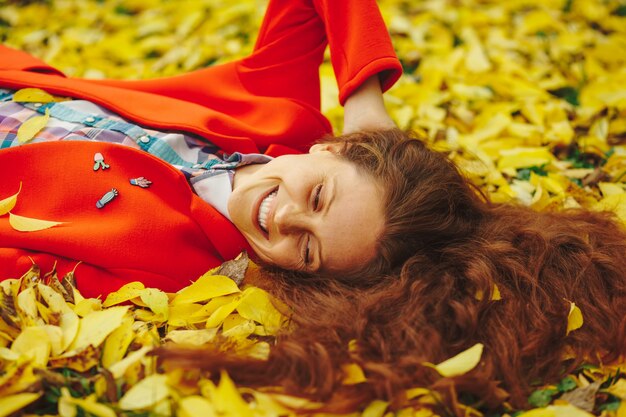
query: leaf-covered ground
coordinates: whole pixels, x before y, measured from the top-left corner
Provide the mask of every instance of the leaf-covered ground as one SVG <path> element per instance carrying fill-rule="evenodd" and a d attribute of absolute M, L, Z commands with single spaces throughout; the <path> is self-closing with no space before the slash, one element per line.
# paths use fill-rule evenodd
<path fill-rule="evenodd" d="M 626 2 L 614 0 L 380 0 L 380 5 L 406 73 L 386 97 L 389 110 L 400 127 L 415 129 L 435 147 L 450 153 L 451 158 L 496 201 L 516 200 L 541 211 L 572 207 L 613 210 L 626 222 Z M 230 280 L 209 275 L 174 296 L 133 284 L 104 300 L 83 299 L 67 279 L 35 267 L 19 280 L 3 282 L 0 295 L 0 416 L 31 413 L 73 416 L 155 415 L 208 416 L 274 416 L 290 414 L 282 404 L 300 404 L 295 400 L 235 386 L 225 373 L 217 385 L 199 375 L 159 371 L 148 351 L 166 341 L 200 345 L 222 339 L 229 348 L 262 358 L 268 352 L 273 335 L 286 321 L 264 292 L 254 287 L 239 288 Z M 250 52 L 266 3 L 248 0 L 99 0 L 0 1 L 0 41 L 33 53 L 73 76 L 135 78 L 171 75 L 243 56 Z M 582 369 L 553 386 L 540 387 L 529 399 L 529 411 L 502 409 L 500 415 L 532 417 L 626 416 L 626 382 L 620 366 Z M 330 65 L 322 66 L 324 110 L 340 133 L 342 114 Z M 480 359 L 481 345 L 437 367 L 443 375 L 468 371 Z M 418 387 L 407 392 L 419 407 L 439 400 L 432 393 Z M 388 403 L 375 400 L 363 406 L 363 416 L 374 417 L 388 414 Z M 450 413 L 479 417 L 481 412 L 461 403 L 450 404 Z M 365 377 L 356 365 L 346 365 L 346 383 L 357 383 Z M 572 309 L 570 331 L 584 324 L 584 314 Z M 430 416 L 430 411 L 407 409 L 391 415 Z"/>

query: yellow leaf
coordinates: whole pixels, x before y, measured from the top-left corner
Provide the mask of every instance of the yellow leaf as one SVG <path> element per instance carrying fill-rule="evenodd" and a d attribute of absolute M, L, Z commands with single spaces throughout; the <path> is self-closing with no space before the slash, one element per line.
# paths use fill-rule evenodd
<path fill-rule="evenodd" d="M 248 287 L 241 296 L 241 301 L 237 308 L 237 310 L 242 317 L 255 321 L 264 326 L 270 335 L 280 329 L 283 318 L 282 314 L 274 307 L 268 293 L 261 289 L 256 287 Z"/>
<path fill-rule="evenodd" d="M 153 415 L 158 416 L 170 416 L 174 415 L 172 412 L 172 402 L 167 398 L 164 399 L 158 402 L 152 407 L 152 411 Z"/>
<path fill-rule="evenodd" d="M 42 394 L 36 393 L 22 393 L 18 394 L 12 395 L 0 398 L 0 417 L 3 417 L 11 415 L 30 404 L 37 400 Z"/>
<path fill-rule="evenodd" d="M 20 284 L 20 280 L 16 279 L 7 279 L 0 282 L 0 288 L 3 292 L 9 296 L 16 296 L 19 291 Z M 39 276 L 40 271 L 39 267 L 34 263 L 24 275 L 31 274 Z"/>
<path fill-rule="evenodd" d="M 465 374 L 477 366 L 481 358 L 483 350 L 483 344 L 477 342 L 474 346 L 439 364 L 433 367 L 444 377 L 452 377 Z"/>
<path fill-rule="evenodd" d="M 193 318 L 197 318 L 202 320 L 203 316 L 205 319 L 215 312 L 218 308 L 231 302 L 235 299 L 241 296 L 233 294 L 214 298 L 204 305 L 192 315 Z"/>
<path fill-rule="evenodd" d="M 359 349 L 358 341 L 355 339 L 351 339 L 348 343 L 348 351 L 353 354 L 354 354 L 358 353 Z"/>
<path fill-rule="evenodd" d="M 594 206 L 593 207 L 594 210 L 603 211 L 613 211 L 622 221 L 626 223 L 626 192 L 621 194 L 616 194 L 610 195 L 605 197 Z"/>
<path fill-rule="evenodd" d="M 169 341 L 180 344 L 184 344 L 196 346 L 201 346 L 214 339 L 217 333 L 217 328 L 209 328 L 211 329 L 187 330 L 173 330 L 169 332 L 166 336 L 164 340 Z"/>
<path fill-rule="evenodd" d="M 499 171 L 508 168 L 512 168 L 516 169 L 519 168 L 544 165 L 554 160 L 554 157 L 547 148 L 539 147 L 537 148 L 520 147 L 512 149 L 504 149 L 500 151 L 501 157 L 497 164 Z"/>
<path fill-rule="evenodd" d="M 72 398 L 67 387 L 61 387 L 61 396 L 58 403 L 57 409 L 60 417 L 76 417 L 77 413 L 77 409 L 75 404 L 71 400 Z"/>
<path fill-rule="evenodd" d="M 101 373 L 99 375 L 95 377 L 95 379 L 93 383 L 93 393 L 99 398 L 104 398 L 107 393 L 108 390 L 110 385 L 105 376 Z"/>
<path fill-rule="evenodd" d="M 57 356 L 62 354 L 64 348 L 63 343 L 63 333 L 62 329 L 58 326 L 50 325 L 45 325 L 40 327 L 47 333 L 48 338 L 50 342 L 51 350 L 51 356 Z"/>
<path fill-rule="evenodd" d="M 98 417 L 115 417 L 118 415 L 111 408 L 103 404 L 98 403 L 94 395 L 91 395 L 84 399 L 68 397 L 67 401 L 79 407 L 84 411 L 89 414 Z"/>
<path fill-rule="evenodd" d="M 618 409 L 616 415 L 616 417 L 626 417 L 626 401 L 621 401 Z"/>
<path fill-rule="evenodd" d="M 170 395 L 170 389 L 167 383 L 167 375 L 155 374 L 147 377 L 131 387 L 119 401 L 119 407 L 124 410 L 132 410 L 149 409 Z"/>
<path fill-rule="evenodd" d="M 17 133 L 17 137 L 18 143 L 22 144 L 27 142 L 31 140 L 47 125 L 49 118 L 49 109 L 46 109 L 44 116 L 34 116 L 22 123 L 18 129 Z"/>
<path fill-rule="evenodd" d="M 501 300 L 501 295 L 498 286 L 495 284 L 494 284 L 491 300 L 496 301 Z"/>
<path fill-rule="evenodd" d="M 75 340 L 80 324 L 78 316 L 72 311 L 72 312 L 62 314 L 60 320 L 60 326 L 63 332 L 62 351 L 66 350 L 72 343 Z"/>
<path fill-rule="evenodd" d="M 55 318 L 48 307 L 38 301 L 36 301 L 36 307 L 38 311 L 39 316 L 44 322 L 48 323 Z"/>
<path fill-rule="evenodd" d="M 559 183 L 555 176 L 550 177 L 540 176 L 531 171 L 529 182 L 535 186 L 540 185 L 545 189 L 552 193 L 556 195 L 564 195 L 565 191 L 564 187 Z"/>
<path fill-rule="evenodd" d="M 487 57 L 484 49 L 479 42 L 473 42 L 469 47 L 466 55 L 465 64 L 467 68 L 470 72 L 480 72 L 489 71 L 492 67 L 491 63 Z"/>
<path fill-rule="evenodd" d="M 224 321 L 222 327 L 223 333 L 222 331 L 222 336 L 237 339 L 245 339 L 253 333 L 255 332 L 257 326 L 255 324 L 252 320 L 245 319 L 238 314 L 230 314 Z"/>
<path fill-rule="evenodd" d="M 424 395 L 428 395 L 430 396 L 432 392 L 427 388 L 423 388 L 420 387 L 416 388 L 409 388 L 406 392 L 406 398 L 410 400 L 414 399 L 412 398 L 423 397 Z"/>
<path fill-rule="evenodd" d="M 622 403 L 626 403 L 626 379 L 619 379 L 619 380 L 609 387 L 606 391 L 619 398 L 622 400 Z"/>
<path fill-rule="evenodd" d="M 73 350 L 66 352 L 60 356 L 52 358 L 50 358 L 50 367 L 59 368 L 65 367 L 80 372 L 84 372 L 98 365 L 101 355 L 99 349 L 91 345 L 89 345 L 84 348 L 77 350 Z"/>
<path fill-rule="evenodd" d="M 268 335 L 264 333 L 264 328 L 261 326 L 256 326 L 253 321 L 244 319 L 245 321 L 233 327 L 226 329 L 224 329 L 222 335 L 225 337 L 241 340 L 247 339 L 250 335 L 254 334 L 266 336 Z M 258 334 L 256 331 L 260 330 Z"/>
<path fill-rule="evenodd" d="M 537 409 L 530 410 L 523 413 L 518 416 L 519 417 L 556 417 L 554 410 L 546 408 L 535 408 Z"/>
<path fill-rule="evenodd" d="M 379 400 L 373 400 L 363 411 L 361 417 L 383 417 L 388 407 L 389 403 L 385 401 Z"/>
<path fill-rule="evenodd" d="M 148 346 L 144 346 L 138 350 L 134 351 L 128 355 L 120 361 L 112 365 L 108 368 L 114 378 L 121 378 L 126 372 L 129 368 L 137 363 L 145 357 L 148 352 L 152 350 L 152 347 Z"/>
<path fill-rule="evenodd" d="M 290 397 L 283 395 L 271 393 L 265 393 L 246 388 L 240 388 L 240 392 L 254 396 L 254 401 L 252 402 L 256 405 L 256 409 L 264 411 L 264 416 L 271 417 L 276 417 L 281 416 L 290 417 L 294 417 L 293 409 L 288 408 L 287 404 L 291 401 L 291 405 L 300 410 L 304 411 L 305 407 L 309 406 L 312 403 L 308 403 L 299 399 L 300 403 L 296 405 L 294 400 Z M 281 401 L 284 398 L 289 398 L 286 402 Z"/>
<path fill-rule="evenodd" d="M 551 405 L 547 407 L 554 412 L 554 417 L 592 417 L 594 415 L 570 404 L 564 405 Z"/>
<path fill-rule="evenodd" d="M 25 217 L 9 213 L 9 222 L 12 228 L 17 231 L 24 232 L 28 232 L 39 231 L 43 230 L 62 224 L 62 222 L 57 222 L 37 219 Z"/>
<path fill-rule="evenodd" d="M 25 88 L 23 89 L 17 90 L 13 96 L 12 101 L 17 102 L 36 102 L 43 103 L 54 102 L 55 98 L 50 94 L 43 90 L 36 88 Z"/>
<path fill-rule="evenodd" d="M 38 265 L 33 263 L 29 269 L 20 278 L 17 284 L 12 287 L 12 293 L 14 297 L 17 297 L 19 292 L 27 288 L 32 286 L 41 281 L 41 271 Z"/>
<path fill-rule="evenodd" d="M 178 404 L 178 415 L 181 417 L 216 417 L 217 414 L 212 403 L 202 396 L 193 395 L 183 398 Z"/>
<path fill-rule="evenodd" d="M 92 394 L 84 398 L 75 398 L 71 396 L 67 387 L 63 387 L 58 409 L 59 413 L 62 417 L 74 417 L 77 413 L 76 405 L 84 411 L 91 415 L 98 417 L 116 417 L 116 413 L 109 407 L 103 404 L 98 403 L 96 395 Z"/>
<path fill-rule="evenodd" d="M 115 292 L 109 294 L 103 303 L 103 307 L 108 307 L 128 301 L 132 299 L 140 296 L 141 292 L 145 287 L 143 283 L 139 282 L 130 282 L 119 289 Z"/>
<path fill-rule="evenodd" d="M 477 144 L 486 139 L 498 137 L 503 130 L 506 129 L 511 122 L 511 118 L 509 114 L 497 113 L 481 126 L 477 127 L 472 133 L 459 137 L 459 143 L 468 149 L 475 149 Z"/>
<path fill-rule="evenodd" d="M 84 299 L 77 302 L 74 308 L 74 312 L 80 317 L 84 317 L 96 311 L 102 311 L 102 301 L 98 299 L 88 298 L 89 299 Z"/>
<path fill-rule="evenodd" d="M 351 364 L 346 364 L 341 367 L 345 375 L 342 383 L 345 385 L 353 385 L 361 383 L 367 381 L 367 380 L 362 369 L 359 365 L 353 363 Z"/>
<path fill-rule="evenodd" d="M 435 414 L 430 410 L 426 408 L 422 408 L 418 410 L 413 412 L 412 417 L 439 417 L 439 415 Z M 468 413 L 467 413 L 466 415 L 472 415 Z M 473 414 L 476 415 L 481 415 L 479 414 Z"/>
<path fill-rule="evenodd" d="M 252 324 L 253 329 L 255 325 L 254 322 L 250 320 L 245 318 L 238 314 L 231 314 L 224 320 L 222 328 L 224 332 L 226 332 L 234 328 L 236 328 L 244 324 Z"/>
<path fill-rule="evenodd" d="M 176 297 L 172 300 L 171 305 L 177 305 L 187 303 L 193 303 L 206 300 L 217 297 L 238 292 L 240 291 L 236 283 L 231 279 L 222 275 L 208 275 L 208 273 L 201 277 L 191 285 L 183 289 L 177 293 Z"/>
<path fill-rule="evenodd" d="M 107 368 L 109 368 L 114 364 L 120 361 L 125 355 L 130 344 L 134 338 L 133 325 L 133 317 L 125 316 L 120 326 L 112 332 L 106 340 L 104 344 L 102 356 L 102 365 Z"/>
<path fill-rule="evenodd" d="M 190 325 L 188 324 L 204 321 L 204 318 L 193 317 L 195 313 L 203 307 L 199 304 L 192 303 L 190 304 L 183 304 L 174 306 L 170 305 L 169 310 L 169 317 L 168 324 L 171 326 L 176 326 L 180 327 Z"/>
<path fill-rule="evenodd" d="M 76 337 L 69 348 L 78 350 L 89 345 L 97 347 L 102 343 L 107 336 L 122 324 L 123 319 L 129 308 L 128 306 L 119 306 L 100 311 L 95 312 L 81 319 L 79 329 Z"/>
<path fill-rule="evenodd" d="M 245 348 L 245 355 L 249 357 L 263 360 L 267 360 L 269 356 L 270 351 L 270 347 L 269 343 L 265 342 L 258 342 L 258 341 L 250 346 Z"/>
<path fill-rule="evenodd" d="M 248 404 L 244 401 L 233 382 L 225 371 L 221 371 L 219 384 L 216 388 L 211 384 L 208 385 L 209 388 L 210 398 L 216 409 L 221 415 L 236 417 L 252 417 L 253 413 Z"/>
<path fill-rule="evenodd" d="M 135 317 L 135 319 L 141 321 L 145 322 L 160 321 L 164 321 L 158 317 L 152 311 L 148 310 L 140 309 L 136 309 L 133 313 Z M 140 299 L 134 299 L 133 302 L 136 301 L 142 302 L 141 301 Z"/>
<path fill-rule="evenodd" d="M 490 300 L 495 301 L 501 300 L 501 295 L 499 289 L 495 283 L 492 288 L 491 296 Z M 475 298 L 479 301 L 481 301 L 482 300 L 484 296 L 482 290 L 478 289 L 477 289 L 475 294 Z"/>
<path fill-rule="evenodd" d="M 5 361 L 10 361 L 14 362 L 18 360 L 20 356 L 20 355 L 16 353 L 5 347 L 0 347 L 0 359 L 1 359 Z"/>
<path fill-rule="evenodd" d="M 538 126 L 544 126 L 545 112 L 544 105 L 536 100 L 524 100 L 521 104 L 521 112 L 529 121 Z"/>
<path fill-rule="evenodd" d="M 50 356 L 51 348 L 51 344 L 47 332 L 40 327 L 27 327 L 19 334 L 12 344 L 11 349 L 13 352 L 18 353 L 32 359 L 34 367 L 45 367 Z"/>
<path fill-rule="evenodd" d="M 619 184 L 603 182 L 599 182 L 598 186 L 604 197 L 607 197 L 613 195 L 617 195 L 624 194 L 625 192 L 624 188 Z"/>
<path fill-rule="evenodd" d="M 47 285 L 41 283 L 41 282 L 37 284 L 37 291 L 41 297 L 46 303 L 52 312 L 59 314 L 68 313 L 73 310 L 68 306 L 63 298 L 63 296 Z"/>
<path fill-rule="evenodd" d="M 570 304 L 570 309 L 568 317 L 568 322 L 567 327 L 566 334 L 569 334 L 570 332 L 579 328 L 583 325 L 583 318 L 581 310 L 572 301 Z"/>
<path fill-rule="evenodd" d="M 5 214 L 11 211 L 14 207 L 17 201 L 17 198 L 20 192 L 22 187 L 22 183 L 20 181 L 20 185 L 18 191 L 13 195 L 2 200 L 0 200 L 0 216 Z"/>
<path fill-rule="evenodd" d="M 231 314 L 239 305 L 241 301 L 241 297 L 236 297 L 227 304 L 221 306 L 216 309 L 206 321 L 205 325 L 207 328 L 216 327 L 220 326 L 227 316 Z"/>
<path fill-rule="evenodd" d="M 140 296 L 141 300 L 157 315 L 159 320 L 164 321 L 168 319 L 169 315 L 169 311 L 168 304 L 169 300 L 167 296 L 163 291 L 156 289 L 149 288 L 141 291 Z"/>
<path fill-rule="evenodd" d="M 20 292 L 16 298 L 16 305 L 23 319 L 25 319 L 28 324 L 32 325 L 36 324 L 38 317 L 39 319 L 38 312 L 36 301 L 36 296 L 35 291 L 33 287 L 30 287 Z"/>
<path fill-rule="evenodd" d="M 574 137 L 575 133 L 568 120 L 561 120 L 563 121 L 554 122 L 550 124 L 549 131 L 545 135 L 548 140 L 566 145 L 570 143 Z"/>
<path fill-rule="evenodd" d="M 13 362 L 4 367 L 3 372 L 0 376 L 0 399 L 8 395 L 26 391 L 28 389 L 32 389 L 32 387 L 40 381 L 39 377 L 34 375 L 33 367 L 29 361 L 19 361 Z"/>

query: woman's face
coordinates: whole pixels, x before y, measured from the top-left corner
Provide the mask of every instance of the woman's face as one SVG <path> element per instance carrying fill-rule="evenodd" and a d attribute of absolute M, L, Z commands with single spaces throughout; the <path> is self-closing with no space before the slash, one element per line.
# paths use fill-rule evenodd
<path fill-rule="evenodd" d="M 326 144 L 313 146 L 309 154 L 281 156 L 263 165 L 251 165 L 240 168 L 236 171 L 233 192 L 227 205 L 232 221 L 248 241 L 259 258 L 266 262 L 286 269 L 313 272 L 339 272 L 354 269 L 370 261 L 375 255 L 377 240 L 383 231 L 384 223 L 383 196 L 382 189 L 373 178 L 358 171 L 355 165 L 337 156 L 335 146 Z"/>

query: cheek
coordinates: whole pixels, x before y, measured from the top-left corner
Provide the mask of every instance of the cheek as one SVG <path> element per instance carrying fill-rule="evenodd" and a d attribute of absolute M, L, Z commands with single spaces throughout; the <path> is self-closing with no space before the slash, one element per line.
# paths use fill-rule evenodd
<path fill-rule="evenodd" d="M 287 269 L 295 269 L 299 264 L 299 255 L 296 247 L 296 243 L 291 238 L 283 238 L 280 242 L 274 243 L 270 243 L 259 246 L 253 245 L 253 248 L 259 258 L 268 263 Z"/>
<path fill-rule="evenodd" d="M 246 210 L 247 204 L 245 204 L 244 197 L 241 193 L 234 192 L 231 196 L 228 201 L 228 212 L 233 223 L 237 228 L 240 232 L 244 233 L 249 232 L 247 224 L 251 222 L 247 220 L 248 214 L 248 210 Z"/>

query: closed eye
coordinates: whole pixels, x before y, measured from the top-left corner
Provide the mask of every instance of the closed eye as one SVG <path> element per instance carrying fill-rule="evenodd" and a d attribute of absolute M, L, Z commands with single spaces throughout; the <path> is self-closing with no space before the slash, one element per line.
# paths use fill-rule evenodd
<path fill-rule="evenodd" d="M 308 266 L 309 265 L 311 261 L 310 258 L 310 243 L 311 239 L 310 236 L 307 236 L 306 243 L 304 248 L 304 252 L 303 256 L 304 264 Z"/>
<path fill-rule="evenodd" d="M 320 184 L 314 189 L 313 209 L 316 210 L 318 209 L 321 196 L 322 188 L 323 188 L 323 184 Z"/>
<path fill-rule="evenodd" d="M 305 266 L 307 266 L 311 264 L 310 254 L 311 250 L 311 235 L 307 233 L 306 242 L 303 249 L 302 256 L 303 261 Z M 317 185 L 313 190 L 313 194 L 312 207 L 314 211 L 318 210 L 320 206 L 320 202 L 323 188 L 323 183 Z"/>

